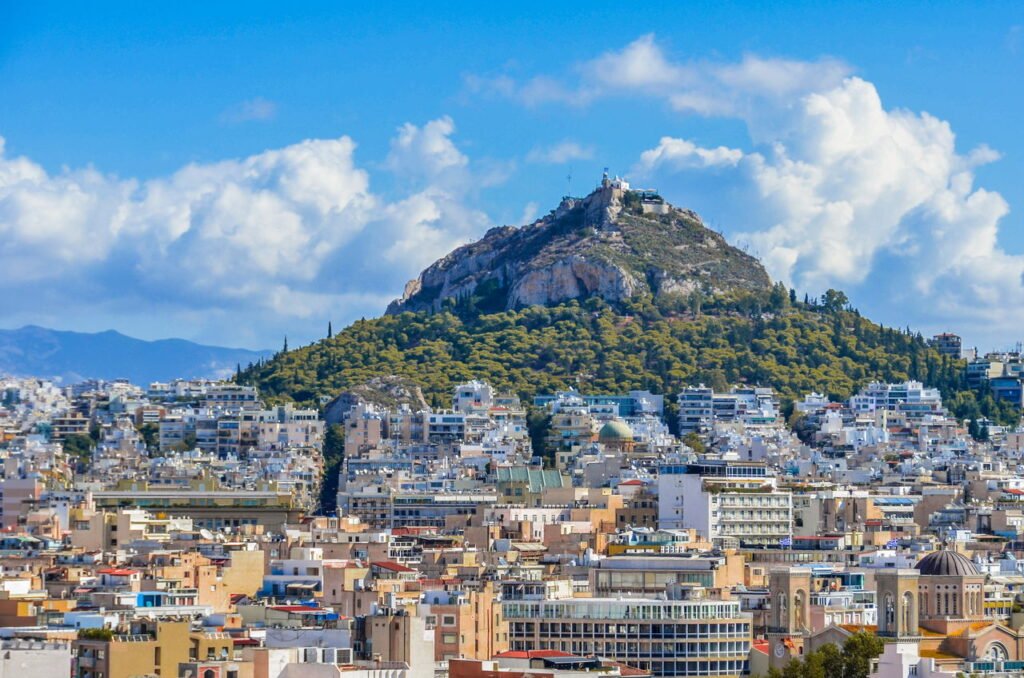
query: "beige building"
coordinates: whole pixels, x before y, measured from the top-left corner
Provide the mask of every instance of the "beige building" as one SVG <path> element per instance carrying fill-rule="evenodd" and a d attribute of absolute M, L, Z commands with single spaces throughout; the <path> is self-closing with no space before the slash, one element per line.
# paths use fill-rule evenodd
<path fill-rule="evenodd" d="M 482 590 L 463 592 L 426 592 L 424 609 L 435 623 L 435 660 L 442 661 L 451 658 L 489 659 L 498 653 L 509 649 L 509 638 L 508 625 L 503 616 L 501 606 L 497 600 L 492 583 L 488 582 Z"/>
<path fill-rule="evenodd" d="M 163 621 L 141 620 L 132 623 L 123 633 L 111 633 L 100 630 L 82 633 L 73 644 L 74 659 L 72 673 L 73 678 L 135 678 L 148 675 L 177 676 L 180 664 L 202 660 L 221 661 L 233 659 L 234 653 L 233 641 L 228 634 L 193 632 L 189 621 Z"/>

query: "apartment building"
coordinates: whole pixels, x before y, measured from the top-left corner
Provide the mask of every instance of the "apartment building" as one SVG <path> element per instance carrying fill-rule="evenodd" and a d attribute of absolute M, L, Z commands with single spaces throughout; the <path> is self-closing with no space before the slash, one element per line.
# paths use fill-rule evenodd
<path fill-rule="evenodd" d="M 712 389 L 702 385 L 688 387 L 678 394 L 679 413 L 678 418 L 681 435 L 693 432 L 703 432 L 709 430 L 715 422 L 733 422 L 738 421 L 754 425 L 774 424 L 779 418 L 778 404 L 771 388 L 759 387 L 734 386 L 726 393 L 716 393 Z"/>
<path fill-rule="evenodd" d="M 423 595 L 423 611 L 435 626 L 435 660 L 442 661 L 453 658 L 489 659 L 499 653 L 509 649 L 509 630 L 492 583 L 488 582 L 480 591 L 426 591 Z"/>
<path fill-rule="evenodd" d="M 751 618 L 741 611 L 739 600 L 716 600 L 705 597 L 703 588 L 679 588 L 674 592 L 680 599 L 667 600 L 651 598 L 583 598 L 552 600 L 514 600 L 503 603 L 504 615 L 509 624 L 512 651 L 557 650 L 583 656 L 597 655 L 649 671 L 655 676 L 739 676 L 746 672 L 752 637 Z"/>
<path fill-rule="evenodd" d="M 228 659 L 233 657 L 234 650 L 232 638 L 227 633 L 208 633 L 192 631 L 190 621 L 137 620 L 122 632 L 105 632 L 101 630 L 83 633 L 73 644 L 74 661 L 71 675 L 75 678 L 131 678 L 150 675 L 177 676 L 179 664 L 204 659 Z"/>
<path fill-rule="evenodd" d="M 870 414 L 880 411 L 899 412 L 905 414 L 908 420 L 918 421 L 927 415 L 945 414 L 939 389 L 926 387 L 920 382 L 913 380 L 899 383 L 890 383 L 872 382 L 850 399 L 850 409 L 859 414 Z"/>
<path fill-rule="evenodd" d="M 791 492 L 777 490 L 774 477 L 764 463 L 706 460 L 691 464 L 667 464 L 660 467 L 658 480 L 659 512 L 659 529 L 694 529 L 714 544 L 725 545 L 730 537 L 743 545 L 775 546 L 793 534 L 793 501 Z"/>

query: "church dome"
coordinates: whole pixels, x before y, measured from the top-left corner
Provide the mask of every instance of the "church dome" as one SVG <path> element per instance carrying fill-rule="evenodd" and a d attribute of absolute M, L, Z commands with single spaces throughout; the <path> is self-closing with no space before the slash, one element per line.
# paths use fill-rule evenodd
<path fill-rule="evenodd" d="M 621 421 L 614 420 L 606 423 L 600 430 L 598 436 L 599 443 L 610 443 L 633 442 L 633 432 L 627 424 Z"/>
<path fill-rule="evenodd" d="M 965 556 L 955 551 L 945 549 L 928 554 L 917 563 L 916 567 L 922 576 L 972 576 L 980 574 L 977 567 Z"/>

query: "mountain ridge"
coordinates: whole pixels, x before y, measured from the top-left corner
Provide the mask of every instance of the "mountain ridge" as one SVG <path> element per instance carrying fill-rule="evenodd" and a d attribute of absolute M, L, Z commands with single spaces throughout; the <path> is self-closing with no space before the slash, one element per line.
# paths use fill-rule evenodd
<path fill-rule="evenodd" d="M 112 329 L 92 333 L 53 329 L 35 325 L 26 325 L 16 329 L 0 329 L 0 374 L 56 378 L 69 383 L 91 378 L 104 379 L 126 378 L 139 385 L 178 377 L 219 378 L 230 376 L 236 368 L 271 356 L 273 352 L 206 345 L 178 338 L 170 338 L 148 341 L 134 338 Z"/>

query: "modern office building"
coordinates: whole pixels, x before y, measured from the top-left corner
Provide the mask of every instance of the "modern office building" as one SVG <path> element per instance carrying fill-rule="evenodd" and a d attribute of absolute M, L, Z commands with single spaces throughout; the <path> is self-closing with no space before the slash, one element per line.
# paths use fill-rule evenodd
<path fill-rule="evenodd" d="M 703 588 L 676 588 L 673 592 L 680 599 L 628 598 L 585 598 L 550 600 L 517 600 L 503 603 L 504 615 L 509 624 L 511 650 L 557 650 L 581 656 L 602 656 L 650 672 L 655 676 L 738 676 L 746 672 L 751 643 L 751 618 L 741 611 L 739 600 L 714 600 L 705 597 Z"/>

